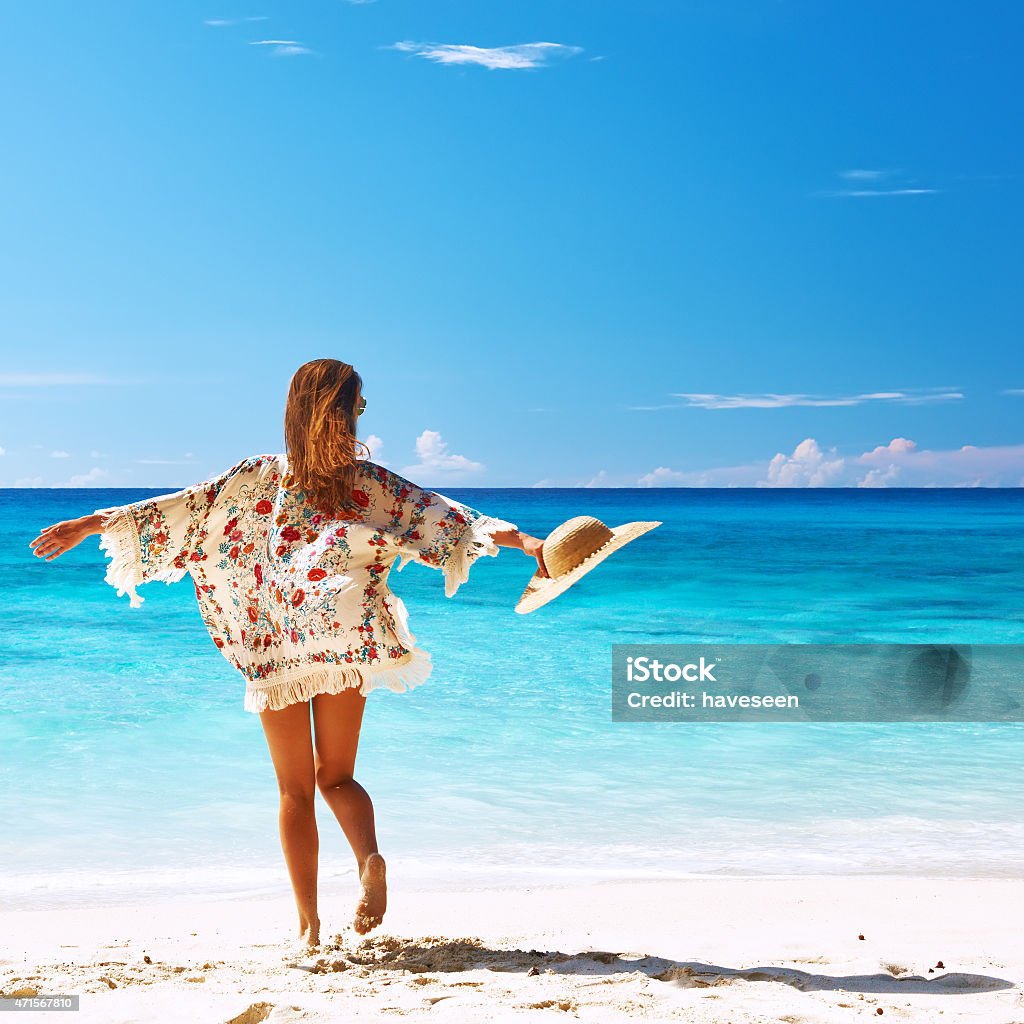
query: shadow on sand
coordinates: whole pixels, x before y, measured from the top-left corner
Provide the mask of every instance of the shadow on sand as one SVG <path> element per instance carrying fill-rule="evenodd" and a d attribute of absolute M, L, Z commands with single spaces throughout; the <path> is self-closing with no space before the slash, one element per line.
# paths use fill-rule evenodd
<path fill-rule="evenodd" d="M 476 938 L 448 939 L 436 937 L 405 939 L 385 935 L 367 939 L 348 949 L 340 935 L 310 952 L 309 963 L 292 964 L 311 973 L 328 973 L 357 969 L 369 972 L 454 973 L 483 969 L 499 972 L 589 977 L 636 974 L 684 988 L 704 988 L 731 984 L 737 981 L 781 983 L 802 991 L 837 991 L 896 994 L 964 995 L 1015 988 L 1013 981 L 984 975 L 949 972 L 930 978 L 905 972 L 852 975 L 819 974 L 788 967 L 766 966 L 738 969 L 695 961 L 677 961 L 655 956 L 596 950 L 565 953 L 559 951 L 492 948 Z"/>

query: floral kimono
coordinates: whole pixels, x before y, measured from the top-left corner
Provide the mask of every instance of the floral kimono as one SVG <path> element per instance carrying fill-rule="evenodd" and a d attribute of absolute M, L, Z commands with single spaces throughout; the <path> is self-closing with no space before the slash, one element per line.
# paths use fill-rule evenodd
<path fill-rule="evenodd" d="M 134 588 L 144 582 L 192 577 L 202 617 L 217 648 L 245 677 L 244 709 L 255 713 L 356 686 L 365 695 L 380 685 L 401 692 L 426 680 L 432 669 L 430 654 L 414 644 L 403 602 L 388 589 L 388 575 L 397 557 L 400 570 L 411 559 L 443 572 L 446 596 L 453 596 L 477 557 L 499 553 L 491 534 L 518 529 L 514 524 L 488 516 L 440 494 L 420 488 L 382 466 L 366 461 L 358 462 L 353 497 L 357 509 L 329 518 L 294 487 L 284 454 L 249 457 L 213 479 L 179 491 L 130 504 L 95 510 L 106 516 L 99 547 L 110 556 L 105 579 L 136 608 L 143 602 Z"/>

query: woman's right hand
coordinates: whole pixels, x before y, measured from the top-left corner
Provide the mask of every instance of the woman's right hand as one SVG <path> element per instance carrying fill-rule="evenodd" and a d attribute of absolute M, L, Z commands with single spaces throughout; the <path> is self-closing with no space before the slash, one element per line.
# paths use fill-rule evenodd
<path fill-rule="evenodd" d="M 101 532 L 103 516 L 94 514 L 76 519 L 59 522 L 43 528 L 38 536 L 30 542 L 29 546 L 34 548 L 34 554 L 38 557 L 42 557 L 49 562 L 74 547 L 93 534 Z"/>

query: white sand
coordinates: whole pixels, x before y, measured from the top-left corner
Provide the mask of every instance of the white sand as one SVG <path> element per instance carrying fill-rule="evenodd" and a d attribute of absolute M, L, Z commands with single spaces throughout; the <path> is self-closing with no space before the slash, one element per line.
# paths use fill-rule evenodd
<path fill-rule="evenodd" d="M 364 941 L 347 926 L 356 890 L 321 900 L 324 945 L 319 952 L 306 953 L 291 939 L 297 925 L 290 893 L 271 901 L 156 903 L 130 908 L 0 913 L 0 990 L 81 995 L 82 1012 L 61 1020 L 121 1022 L 315 1022 L 404 1018 L 456 1021 L 679 1020 L 694 1022 L 813 1022 L 885 1020 L 1001 1024 L 1024 1021 L 1024 880 L 858 878 L 661 880 L 453 893 L 404 892 L 392 882 L 391 905 L 383 926 Z"/>

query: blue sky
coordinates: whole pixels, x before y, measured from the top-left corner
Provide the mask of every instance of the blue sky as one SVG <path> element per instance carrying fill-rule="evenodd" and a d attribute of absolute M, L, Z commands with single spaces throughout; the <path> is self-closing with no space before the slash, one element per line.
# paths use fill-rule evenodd
<path fill-rule="evenodd" d="M 211 476 L 249 454 L 282 451 L 282 409 L 289 376 L 303 360 L 328 355 L 354 363 L 365 379 L 365 431 L 379 460 L 426 486 L 1021 484 L 1024 480 L 1024 371 L 1020 285 L 1024 231 L 1021 50 L 1024 10 L 1013 3 L 828 3 L 793 0 L 425 2 L 128 2 L 6 2 L 0 67 L 4 244 L 1 248 L 0 485 L 176 487 Z"/>

